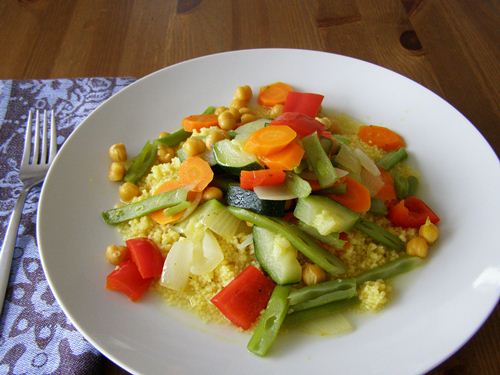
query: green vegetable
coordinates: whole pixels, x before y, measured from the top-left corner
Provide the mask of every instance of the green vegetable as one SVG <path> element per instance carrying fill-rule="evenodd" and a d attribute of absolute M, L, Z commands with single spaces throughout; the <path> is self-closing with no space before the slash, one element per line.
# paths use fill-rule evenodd
<path fill-rule="evenodd" d="M 165 216 L 171 216 L 185 210 L 186 209 L 191 206 L 191 202 L 185 201 L 184 201 L 174 206 L 170 207 L 167 208 L 163 210 Z"/>
<path fill-rule="evenodd" d="M 332 302 L 351 298 L 357 295 L 356 283 L 354 279 L 337 279 L 306 287 L 294 290 L 289 294 L 290 308 L 291 312 L 304 310 L 327 304 Z"/>
<path fill-rule="evenodd" d="M 297 225 L 303 231 L 308 234 L 312 237 L 319 241 L 327 244 L 335 248 L 340 249 L 345 245 L 345 241 L 344 241 L 339 238 L 339 234 L 334 232 L 327 235 L 322 235 L 313 227 L 306 224 L 301 221 L 299 221 Z"/>
<path fill-rule="evenodd" d="M 345 272 L 345 268 L 340 260 L 332 254 L 318 245 L 310 236 L 290 224 L 278 219 L 273 219 L 241 208 L 233 207 L 228 207 L 229 211 L 234 215 L 241 220 L 250 222 L 275 233 L 279 233 L 289 241 L 293 247 L 299 251 L 313 262 L 330 274 L 335 275 Z"/>
<path fill-rule="evenodd" d="M 148 141 L 143 147 L 139 154 L 134 158 L 124 177 L 124 181 L 128 182 L 135 183 L 147 173 L 155 161 L 156 157 L 157 149 L 155 145 Z"/>
<path fill-rule="evenodd" d="M 255 156 L 244 151 L 242 148 L 240 143 L 233 140 L 225 139 L 214 144 L 213 149 L 214 157 L 217 164 L 223 169 L 229 173 L 240 176 L 241 170 L 255 170 L 263 168 L 258 162 Z"/>
<path fill-rule="evenodd" d="M 345 194 L 347 191 L 347 184 L 343 183 L 339 183 L 325 189 L 321 189 L 321 190 L 317 192 L 320 194 L 334 194 L 336 195 L 341 194 Z"/>
<path fill-rule="evenodd" d="M 319 137 L 321 138 L 319 140 L 322 147 L 326 154 L 329 155 L 333 147 L 333 142 L 331 139 L 323 137 Z"/>
<path fill-rule="evenodd" d="M 297 258 L 297 251 L 293 248 L 288 240 L 279 234 L 268 230 L 254 224 L 253 229 L 253 238 L 255 255 L 260 265 L 266 272 L 277 284 L 282 285 L 290 284 L 300 282 L 302 277 L 302 268 Z"/>
<path fill-rule="evenodd" d="M 298 166 L 294 168 L 293 172 L 297 174 L 301 174 L 302 172 L 308 168 L 307 162 L 305 158 L 302 158 L 299 165 Z"/>
<path fill-rule="evenodd" d="M 203 112 L 202 114 L 206 115 L 207 114 L 214 114 L 214 113 L 216 109 L 214 106 L 208 106 Z"/>
<path fill-rule="evenodd" d="M 401 148 L 397 150 L 390 152 L 386 154 L 381 158 L 377 161 L 377 165 L 382 168 L 386 170 L 388 170 L 392 169 L 395 165 L 404 160 L 408 157 L 408 155 L 405 148 Z"/>
<path fill-rule="evenodd" d="M 157 144 L 161 144 L 170 147 L 176 146 L 181 142 L 185 140 L 191 136 L 191 133 L 186 131 L 183 129 L 179 129 L 179 130 L 164 137 L 159 138 L 155 140 L 156 145 Z"/>
<path fill-rule="evenodd" d="M 244 208 L 263 215 L 281 217 L 285 214 L 285 201 L 265 200 L 259 198 L 253 191 L 244 189 L 237 185 L 229 185 L 226 195 L 226 201 L 229 206 Z"/>
<path fill-rule="evenodd" d="M 247 140 L 250 136 L 250 135 L 256 131 L 265 127 L 272 120 L 266 119 L 259 119 L 254 121 L 250 122 L 238 127 L 234 132 L 235 134 L 234 139 L 238 141 L 243 142 Z"/>
<path fill-rule="evenodd" d="M 349 308 L 360 302 L 357 296 L 349 299 L 332 302 L 324 305 L 308 309 L 294 312 L 287 315 L 284 325 L 288 328 L 301 324 L 305 322 L 329 316 Z"/>
<path fill-rule="evenodd" d="M 306 224 L 313 227 L 322 235 L 327 235 L 333 232 L 341 232 L 349 230 L 359 218 L 359 214 L 352 211 L 338 203 L 326 197 L 313 195 L 307 197 L 298 199 L 294 212 L 294 216 Z"/>
<path fill-rule="evenodd" d="M 260 356 L 265 356 L 276 339 L 282 324 L 286 317 L 288 309 L 288 296 L 290 288 L 286 286 L 281 286 L 277 285 L 274 289 L 267 306 L 260 318 L 255 328 L 252 336 L 247 346 L 248 350 L 253 353 Z"/>
<path fill-rule="evenodd" d="M 386 279 L 391 278 L 397 275 L 410 271 L 419 266 L 425 261 L 421 258 L 413 256 L 403 255 L 402 256 L 381 266 L 374 268 L 359 275 L 355 277 L 357 285 L 361 285 L 363 283 L 367 281 L 374 281 L 380 279 Z"/>
<path fill-rule="evenodd" d="M 315 132 L 301 139 L 304 147 L 306 157 L 309 167 L 315 174 L 321 187 L 324 188 L 331 186 L 337 181 L 337 175 L 334 167 L 328 156 L 325 152 L 321 144 L 318 136 L 316 132 Z"/>
<path fill-rule="evenodd" d="M 418 179 L 414 176 L 410 176 L 406 177 L 398 174 L 394 174 L 393 179 L 394 177 L 394 185 L 397 197 L 399 200 L 404 199 L 409 196 L 415 195 L 418 185 Z"/>
<path fill-rule="evenodd" d="M 121 207 L 111 209 L 103 212 L 102 217 L 107 224 L 115 225 L 129 220 L 147 215 L 152 212 L 176 205 L 186 200 L 188 191 L 183 188 L 177 189 L 155 195 L 140 201 L 135 202 Z"/>
<path fill-rule="evenodd" d="M 355 225 L 354 227 L 365 234 L 370 237 L 376 242 L 389 248 L 399 251 L 405 251 L 405 243 L 395 235 L 389 232 L 375 223 L 362 219 L 360 219 Z"/>
<path fill-rule="evenodd" d="M 383 216 L 387 215 L 387 208 L 383 200 L 376 198 L 371 197 L 371 203 L 370 207 L 369 212 L 373 214 Z"/>
<path fill-rule="evenodd" d="M 310 195 L 312 191 L 311 186 L 308 182 L 300 177 L 296 174 L 292 172 L 288 172 L 286 175 L 285 185 L 287 190 L 298 197 L 298 198 L 302 198 L 306 197 Z"/>

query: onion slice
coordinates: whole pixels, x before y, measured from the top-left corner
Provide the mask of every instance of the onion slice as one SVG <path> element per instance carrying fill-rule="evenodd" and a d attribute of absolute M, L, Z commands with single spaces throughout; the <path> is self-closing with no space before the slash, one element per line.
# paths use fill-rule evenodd
<path fill-rule="evenodd" d="M 193 254 L 193 259 L 191 267 L 191 273 L 197 275 L 203 275 L 212 271 L 221 263 L 224 258 L 222 250 L 215 236 L 211 232 L 210 230 L 207 230 L 204 235 L 202 244 L 195 244 Z"/>
<path fill-rule="evenodd" d="M 380 171 L 374 161 L 360 149 L 356 148 L 355 150 L 354 148 L 354 153 L 360 162 L 362 167 L 368 171 L 371 174 L 375 176 L 379 176 L 380 175 Z"/>
<path fill-rule="evenodd" d="M 181 238 L 173 244 L 166 258 L 160 280 L 161 285 L 173 290 L 180 291 L 184 289 L 188 281 L 193 255 L 193 244 L 189 239 Z"/>

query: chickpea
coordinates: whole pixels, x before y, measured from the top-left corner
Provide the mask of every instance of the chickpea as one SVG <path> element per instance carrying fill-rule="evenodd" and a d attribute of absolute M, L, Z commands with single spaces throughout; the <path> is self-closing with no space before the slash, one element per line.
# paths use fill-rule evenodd
<path fill-rule="evenodd" d="M 110 245 L 106 247 L 105 255 L 106 259 L 110 264 L 117 265 L 126 260 L 129 258 L 129 252 L 127 247 L 123 246 L 114 245 Z"/>
<path fill-rule="evenodd" d="M 236 120 L 233 114 L 228 110 L 219 115 L 218 118 L 218 122 L 221 129 L 226 130 L 233 130 L 236 124 Z"/>
<path fill-rule="evenodd" d="M 329 118 L 325 117 L 316 117 L 316 120 L 323 124 L 328 130 L 331 127 L 332 123 L 332 122 Z"/>
<path fill-rule="evenodd" d="M 428 254 L 428 247 L 429 247 L 425 239 L 419 236 L 417 236 L 408 241 L 406 245 L 406 251 L 408 255 L 422 257 L 420 258 L 425 258 Z"/>
<path fill-rule="evenodd" d="M 162 163 L 166 163 L 170 162 L 173 157 L 175 156 L 175 152 L 173 148 L 163 145 L 159 144 L 161 145 L 158 145 L 157 153 L 157 157 L 158 161 Z"/>
<path fill-rule="evenodd" d="M 201 154 L 206 151 L 206 147 L 204 142 L 198 138 L 194 138 L 190 137 L 192 138 L 187 139 L 183 145 L 182 147 L 186 153 L 187 157 L 195 156 Z"/>
<path fill-rule="evenodd" d="M 133 183 L 129 182 L 126 182 L 121 185 L 119 189 L 119 193 L 120 199 L 124 202 L 128 202 L 132 200 L 135 197 L 140 195 L 140 191 L 138 187 L 138 186 Z"/>
<path fill-rule="evenodd" d="M 240 117 L 241 117 L 241 113 L 240 113 L 239 109 L 238 109 L 234 107 L 230 107 L 229 110 L 233 115 L 236 121 L 239 121 Z"/>
<path fill-rule="evenodd" d="M 210 133 L 209 133 L 205 139 L 205 144 L 207 148 L 207 149 L 211 149 L 215 143 L 221 140 L 225 139 L 225 134 L 219 131 L 214 131 Z"/>
<path fill-rule="evenodd" d="M 169 135 L 170 133 L 163 131 L 159 133 L 158 138 L 163 138 Z"/>
<path fill-rule="evenodd" d="M 317 284 L 326 280 L 326 275 L 325 271 L 318 266 L 318 265 L 310 263 L 306 263 L 303 268 L 302 273 L 302 279 L 305 285 L 313 285 Z"/>
<path fill-rule="evenodd" d="M 114 144 L 109 148 L 108 152 L 110 159 L 114 162 L 122 162 L 127 160 L 127 154 L 125 146 L 122 142 L 118 144 Z"/>
<path fill-rule="evenodd" d="M 423 237 L 426 241 L 430 244 L 434 243 L 439 237 L 439 229 L 436 225 L 432 223 L 428 217 L 427 218 L 425 224 L 421 225 L 419 229 L 419 236 Z"/>
<path fill-rule="evenodd" d="M 224 106 L 220 106 L 215 109 L 214 114 L 218 116 L 219 115 L 225 111 L 229 109 L 228 108 Z"/>
<path fill-rule="evenodd" d="M 211 186 L 213 187 L 208 187 L 203 191 L 202 196 L 202 201 L 207 201 L 212 199 L 216 199 L 220 201 L 222 200 L 223 196 L 222 190 L 216 187 Z"/>
<path fill-rule="evenodd" d="M 233 99 L 233 101 L 231 103 L 230 107 L 234 107 L 238 109 L 247 106 L 247 101 L 244 101 L 240 99 Z"/>
<path fill-rule="evenodd" d="M 249 113 L 246 113 L 241 116 L 240 122 L 243 124 L 245 124 L 256 120 L 257 118 L 258 117 L 254 115 Z"/>
<path fill-rule="evenodd" d="M 111 181 L 121 181 L 123 178 L 125 174 L 126 170 L 124 164 L 121 162 L 112 162 L 110 165 L 108 172 L 108 179 Z"/>
<path fill-rule="evenodd" d="M 251 99 L 252 95 L 252 90 L 249 85 L 246 85 L 242 86 L 238 86 L 236 90 L 233 99 L 244 101 L 248 102 Z"/>
<path fill-rule="evenodd" d="M 270 115 L 270 117 L 274 119 L 275 118 L 279 116 L 283 113 L 283 107 L 285 107 L 281 104 L 277 104 L 272 107 L 271 107 L 269 115 Z"/>
<path fill-rule="evenodd" d="M 240 115 L 247 114 L 251 114 L 252 112 L 253 111 L 249 108 L 247 107 L 243 107 L 239 109 L 239 111 Z"/>

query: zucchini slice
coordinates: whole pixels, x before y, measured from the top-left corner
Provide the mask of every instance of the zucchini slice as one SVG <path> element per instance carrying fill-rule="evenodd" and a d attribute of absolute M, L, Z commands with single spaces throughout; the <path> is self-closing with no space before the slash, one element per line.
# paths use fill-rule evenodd
<path fill-rule="evenodd" d="M 239 176 L 241 170 L 256 170 L 262 168 L 255 156 L 244 151 L 240 142 L 232 140 L 225 139 L 214 144 L 213 149 L 214 158 L 216 163 L 229 173 L 234 174 Z"/>
<path fill-rule="evenodd" d="M 241 188 L 239 185 L 233 184 L 228 187 L 226 195 L 227 205 L 247 209 L 257 213 L 269 216 L 282 217 L 285 211 L 285 201 L 262 200 L 252 191 Z"/>

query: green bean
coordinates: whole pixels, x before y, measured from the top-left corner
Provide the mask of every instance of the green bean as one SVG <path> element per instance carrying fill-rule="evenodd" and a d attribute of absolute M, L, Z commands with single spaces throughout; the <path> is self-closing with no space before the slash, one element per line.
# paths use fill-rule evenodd
<path fill-rule="evenodd" d="M 156 139 L 155 143 L 164 145 L 170 147 L 176 146 L 181 142 L 185 140 L 190 137 L 192 133 L 188 132 L 183 129 L 180 129 L 175 132 L 163 137 Z"/>
<path fill-rule="evenodd" d="M 377 165 L 382 168 L 386 170 L 388 170 L 392 169 L 395 165 L 404 160 L 408 157 L 408 155 L 405 148 L 401 148 L 397 150 L 396 151 L 390 152 L 385 155 L 377 161 Z"/>
<path fill-rule="evenodd" d="M 376 242 L 389 248 L 399 251 L 405 251 L 405 243 L 395 235 L 389 232 L 375 223 L 363 219 L 359 219 L 353 227 L 370 237 Z"/>
<path fill-rule="evenodd" d="M 287 315 L 288 307 L 288 295 L 290 290 L 290 286 L 281 286 L 277 285 L 274 289 L 270 299 L 266 308 L 259 319 L 247 347 L 250 352 L 260 356 L 265 356 L 274 342 L 279 332 L 281 326 Z"/>
<path fill-rule="evenodd" d="M 295 326 L 312 320 L 319 319 L 324 317 L 333 315 L 348 308 L 353 306 L 357 303 L 359 303 L 359 299 L 356 297 L 354 297 L 349 299 L 332 302 L 324 305 L 308 309 L 295 312 L 288 314 L 285 320 L 284 324 L 287 328 Z"/>
<path fill-rule="evenodd" d="M 338 279 L 306 287 L 292 291 L 289 296 L 291 312 L 305 310 L 327 304 L 332 302 L 351 298 L 357 295 L 356 283 L 354 279 Z"/>
<path fill-rule="evenodd" d="M 148 141 L 143 147 L 140 152 L 133 160 L 124 177 L 124 181 L 128 182 L 135 183 L 147 173 L 155 161 L 156 159 L 156 153 L 157 149 L 152 143 Z"/>
<path fill-rule="evenodd" d="M 376 198 L 371 198 L 371 203 L 370 207 L 369 212 L 374 214 L 377 215 L 384 216 L 388 213 L 387 208 L 383 200 Z"/>
<path fill-rule="evenodd" d="M 165 208 L 163 212 L 165 216 L 171 216 L 185 210 L 186 209 L 191 206 L 192 203 L 187 201 L 183 201 L 173 206 L 166 208 Z"/>
<path fill-rule="evenodd" d="M 202 114 L 206 115 L 209 114 L 214 114 L 216 109 L 214 106 L 208 106 L 203 112 Z"/>
<path fill-rule="evenodd" d="M 381 266 L 374 268 L 359 275 L 355 277 L 357 285 L 361 285 L 363 283 L 367 281 L 372 281 L 380 279 L 387 279 L 395 276 L 412 270 L 420 265 L 424 262 L 421 258 L 413 256 L 404 255 L 394 260 L 389 262 Z"/>
<path fill-rule="evenodd" d="M 301 139 L 305 150 L 306 157 L 309 167 L 315 174 L 318 180 L 320 187 L 324 188 L 332 186 L 337 181 L 337 174 L 333 165 L 321 144 L 317 133 L 315 132 Z"/>
<path fill-rule="evenodd" d="M 107 224 L 114 225 L 136 218 L 144 216 L 155 211 L 176 205 L 186 200 L 188 191 L 182 188 L 177 189 L 155 195 L 137 202 L 131 203 L 121 207 L 111 209 L 103 212 L 102 217 Z"/>
<path fill-rule="evenodd" d="M 328 235 L 321 235 L 317 230 L 317 229 L 302 222 L 302 221 L 298 221 L 298 226 L 300 229 L 314 238 L 319 241 L 327 244 L 337 249 L 341 249 L 345 245 L 345 241 L 341 240 L 338 233 L 332 233 Z"/>

